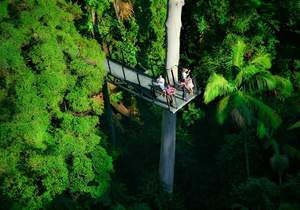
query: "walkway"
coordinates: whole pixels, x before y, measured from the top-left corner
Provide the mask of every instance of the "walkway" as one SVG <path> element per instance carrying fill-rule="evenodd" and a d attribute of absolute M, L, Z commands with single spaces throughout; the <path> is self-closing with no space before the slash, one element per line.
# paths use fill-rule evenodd
<path fill-rule="evenodd" d="M 112 59 L 106 59 L 105 63 L 106 69 L 108 72 L 108 77 L 109 81 L 115 84 L 121 88 L 131 93 L 148 101 L 157 105 L 174 113 L 181 109 L 184 106 L 192 100 L 198 95 L 200 94 L 200 90 L 197 90 L 195 85 L 194 91 L 193 95 L 186 94 L 186 101 L 183 97 L 183 92 L 182 88 L 181 88 L 176 85 L 176 93 L 173 98 L 173 104 L 167 102 L 167 98 L 161 94 L 161 92 L 154 78 L 136 69 L 134 69 Z"/>

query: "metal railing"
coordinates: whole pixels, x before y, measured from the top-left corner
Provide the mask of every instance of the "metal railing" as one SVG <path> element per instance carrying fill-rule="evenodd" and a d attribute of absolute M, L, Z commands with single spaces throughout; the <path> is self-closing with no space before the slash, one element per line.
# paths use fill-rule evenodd
<path fill-rule="evenodd" d="M 143 90 L 144 89 L 146 88 L 141 84 L 140 77 L 141 76 L 147 77 L 152 80 L 151 81 L 152 86 L 150 96 L 152 101 L 158 100 L 158 96 L 156 89 L 158 86 L 154 80 L 157 78 L 157 74 L 156 76 L 154 72 L 152 67 L 151 72 L 153 76 L 153 77 L 140 71 L 140 70 L 130 67 L 125 64 L 124 54 L 122 50 L 121 51 L 122 62 L 120 62 L 112 58 L 110 50 L 108 45 L 107 50 L 108 48 L 108 55 L 109 59 L 107 59 L 108 69 L 109 69 L 109 73 L 113 76 L 110 61 L 111 60 L 120 65 L 122 69 L 122 73 L 124 82 L 127 83 L 134 83 L 131 81 L 127 80 L 125 68 L 134 70 L 136 72 L 136 76 L 138 84 L 133 84 L 138 86 L 138 90 L 137 91 L 140 95 L 145 97 Z M 179 98 L 185 100 L 185 88 L 181 86 L 180 85 L 179 83 L 175 81 L 175 77 L 174 75 L 173 68 L 169 68 L 164 74 L 167 81 L 167 85 L 173 84 L 173 88 L 176 90 L 174 94 L 170 96 L 168 96 L 165 92 L 165 97 L 166 101 L 162 102 L 167 104 L 167 105 L 170 111 L 171 110 L 171 106 L 176 109 L 178 109 L 178 104 L 176 98 Z M 197 94 L 198 87 L 197 86 L 195 79 L 191 77 L 192 81 L 194 85 L 194 94 Z M 181 96 L 176 95 L 176 91 L 177 91 L 180 90 L 183 92 L 183 95 Z M 169 78 L 169 75 L 167 71 L 171 71 L 172 78 Z M 141 64 L 137 64 L 140 66 L 145 70 L 147 71 L 146 67 L 145 69 Z M 161 89 L 160 95 L 163 93 Z M 170 83 L 172 79 L 173 83 Z"/>

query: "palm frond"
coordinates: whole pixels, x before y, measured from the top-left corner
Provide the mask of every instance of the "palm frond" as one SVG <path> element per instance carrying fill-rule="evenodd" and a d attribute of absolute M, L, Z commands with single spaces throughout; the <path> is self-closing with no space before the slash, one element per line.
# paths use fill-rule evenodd
<path fill-rule="evenodd" d="M 261 101 L 253 97 L 248 95 L 244 95 L 244 96 L 247 100 L 249 104 L 249 107 L 253 107 L 254 111 L 257 113 L 258 117 L 259 120 L 263 122 L 266 126 L 275 129 L 279 127 L 282 121 L 281 118 L 272 108 L 265 104 Z"/>
<path fill-rule="evenodd" d="M 292 84 L 289 80 L 277 75 L 274 75 L 273 77 L 275 80 L 276 84 L 276 88 L 277 92 L 281 95 L 280 96 L 284 97 L 288 97 L 292 94 L 293 88 Z"/>
<path fill-rule="evenodd" d="M 276 86 L 276 81 L 271 73 L 271 72 L 265 70 L 254 65 L 249 65 L 245 67 L 241 69 L 241 70 L 236 77 L 235 81 L 236 87 L 240 87 L 249 92 L 253 93 L 258 92 L 262 92 L 272 90 L 274 90 Z"/>
<path fill-rule="evenodd" d="M 268 134 L 268 130 L 264 123 L 259 120 L 257 124 L 257 136 L 261 139 L 267 136 Z"/>
<path fill-rule="evenodd" d="M 276 81 L 275 81 L 273 76 L 270 72 L 266 71 L 262 71 L 261 73 L 257 74 L 255 80 L 256 78 L 257 90 L 260 92 L 268 90 L 274 90 L 276 86 Z"/>
<path fill-rule="evenodd" d="M 249 104 L 247 100 L 247 98 L 245 98 L 245 93 L 244 95 L 241 91 L 237 91 L 237 92 L 232 98 L 232 107 L 234 107 L 239 111 L 238 115 L 239 113 L 243 118 L 243 122 L 244 126 L 246 125 L 250 125 L 252 120 L 254 119 L 253 114 L 252 108 Z M 238 120 L 237 122 L 236 119 L 238 118 L 233 118 L 233 119 L 237 124 L 238 126 L 242 127 Z M 234 117 L 234 115 L 231 116 Z"/>
<path fill-rule="evenodd" d="M 231 96 L 227 96 L 223 98 L 218 102 L 216 115 L 217 119 L 217 121 L 221 124 L 223 124 L 228 115 L 228 114 L 227 110 L 230 97 Z"/>
<path fill-rule="evenodd" d="M 248 80 L 254 75 L 261 71 L 262 70 L 253 65 L 249 65 L 247 66 L 243 68 L 242 67 L 240 71 L 237 75 L 235 79 L 235 83 L 238 88 L 243 82 Z"/>
<path fill-rule="evenodd" d="M 242 39 L 238 39 L 236 43 L 233 47 L 232 52 L 232 65 L 237 67 L 241 68 L 244 63 L 244 54 L 246 49 L 246 45 Z"/>
<path fill-rule="evenodd" d="M 234 121 L 237 125 L 238 127 L 243 128 L 246 126 L 245 117 L 241 112 L 239 109 L 235 108 L 231 111 L 231 116 Z"/>
<path fill-rule="evenodd" d="M 263 68 L 264 69 L 270 69 L 272 65 L 271 60 L 271 58 L 269 54 L 265 53 L 258 53 L 251 62 L 251 64 L 254 64 Z"/>
<path fill-rule="evenodd" d="M 287 145 L 286 144 L 285 149 L 287 153 L 291 158 L 295 158 L 299 160 L 300 160 L 300 151 L 294 147 L 289 145 Z"/>
<path fill-rule="evenodd" d="M 221 96 L 227 95 L 233 92 L 235 88 L 232 84 L 231 84 L 221 75 L 219 75 L 215 73 L 213 73 L 209 78 L 205 89 L 204 96 L 204 102 L 207 104 L 214 100 L 216 97 Z"/>
<path fill-rule="evenodd" d="M 297 122 L 289 127 L 288 129 L 295 129 L 300 127 L 300 121 Z"/>

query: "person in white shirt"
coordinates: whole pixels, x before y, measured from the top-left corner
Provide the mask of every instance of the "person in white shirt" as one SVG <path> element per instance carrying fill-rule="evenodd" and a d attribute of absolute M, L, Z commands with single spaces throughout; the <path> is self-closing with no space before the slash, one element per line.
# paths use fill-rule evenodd
<path fill-rule="evenodd" d="M 161 74 L 157 79 L 157 82 L 162 91 L 164 91 L 166 89 L 165 84 L 165 80 L 162 76 Z"/>

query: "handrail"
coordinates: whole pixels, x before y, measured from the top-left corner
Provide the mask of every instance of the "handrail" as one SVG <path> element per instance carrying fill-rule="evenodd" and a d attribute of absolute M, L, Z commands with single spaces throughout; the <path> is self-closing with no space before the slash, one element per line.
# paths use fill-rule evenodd
<path fill-rule="evenodd" d="M 164 101 L 161 101 L 160 97 L 157 98 L 155 87 L 155 79 L 157 75 L 155 75 L 153 68 L 150 68 L 152 76 L 140 70 L 142 69 L 149 72 L 145 67 L 138 63 L 141 68 L 140 69 L 132 67 L 125 63 L 124 54 L 122 48 L 121 50 L 122 62 L 119 61 L 113 58 L 112 57 L 109 47 L 108 48 L 108 55 L 107 62 L 109 73 L 113 76 L 125 81 L 125 84 L 139 85 L 135 90 L 136 94 L 147 98 L 147 100 L 152 100 L 153 102 L 160 101 L 166 105 L 167 105 L 169 110 L 177 109 L 182 106 L 181 100 L 186 101 L 185 97 L 188 91 L 185 87 L 181 87 L 178 82 L 175 81 L 174 66 L 171 68 L 166 70 L 163 74 L 165 75 L 166 83 L 171 86 L 175 88 L 176 92 L 172 95 L 166 96 Z M 111 62 L 112 62 L 118 65 L 122 68 L 122 73 L 121 72 L 114 74 L 111 66 Z M 190 76 L 194 85 L 193 90 L 193 95 L 189 95 L 189 97 L 195 95 L 199 95 L 198 89 L 198 85 L 194 78 Z M 146 77 L 147 79 L 151 80 L 150 86 L 142 86 L 140 76 Z M 137 80 L 133 80 L 126 78 L 126 71 L 135 72 Z M 143 91 L 143 87 L 151 91 L 151 95 Z M 177 98 L 181 102 L 178 104 Z M 174 83 L 171 85 L 171 81 Z M 122 75 L 123 74 L 123 79 L 121 75 Z M 172 104 L 170 103 L 172 100 Z M 181 94 L 182 91 L 182 96 Z"/>
<path fill-rule="evenodd" d="M 121 62 L 113 58 L 110 58 L 108 59 L 120 65 L 121 66 L 123 65 L 124 68 L 130 69 L 135 71 L 139 73 L 139 74 L 149 78 L 151 79 L 154 78 L 149 75 L 143 72 L 138 69 L 128 66 L 130 65 L 124 64 Z"/>

